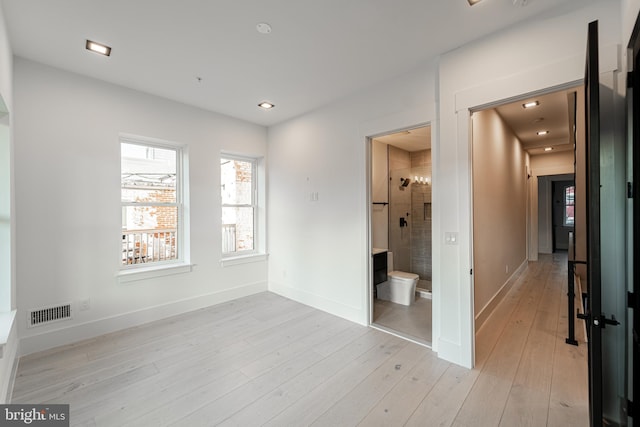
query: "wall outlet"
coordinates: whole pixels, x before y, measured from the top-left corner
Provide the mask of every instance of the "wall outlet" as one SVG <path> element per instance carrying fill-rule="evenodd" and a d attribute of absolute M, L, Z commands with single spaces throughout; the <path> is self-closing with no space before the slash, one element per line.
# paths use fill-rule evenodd
<path fill-rule="evenodd" d="M 90 309 L 90 299 L 84 299 L 79 302 L 79 311 L 86 311 Z"/>

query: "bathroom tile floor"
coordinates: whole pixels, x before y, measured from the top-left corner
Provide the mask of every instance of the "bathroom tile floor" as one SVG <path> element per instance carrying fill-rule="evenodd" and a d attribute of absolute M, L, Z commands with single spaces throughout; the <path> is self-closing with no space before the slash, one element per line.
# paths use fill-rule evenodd
<path fill-rule="evenodd" d="M 430 346 L 432 341 L 432 300 L 429 298 L 424 298 L 417 296 L 415 302 L 409 306 L 398 304 L 388 301 L 376 299 L 374 306 L 374 324 L 398 333 L 409 338 Z"/>

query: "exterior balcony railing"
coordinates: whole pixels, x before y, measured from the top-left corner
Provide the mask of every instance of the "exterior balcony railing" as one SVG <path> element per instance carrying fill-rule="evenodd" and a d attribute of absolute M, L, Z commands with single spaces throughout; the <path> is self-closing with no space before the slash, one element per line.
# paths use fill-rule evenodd
<path fill-rule="evenodd" d="M 236 224 L 222 224 L 222 249 L 223 253 L 228 253 L 236 251 Z"/>
<path fill-rule="evenodd" d="M 157 262 L 177 259 L 177 229 L 148 229 L 146 230 L 131 230 L 122 232 L 122 264 L 126 265 Z"/>

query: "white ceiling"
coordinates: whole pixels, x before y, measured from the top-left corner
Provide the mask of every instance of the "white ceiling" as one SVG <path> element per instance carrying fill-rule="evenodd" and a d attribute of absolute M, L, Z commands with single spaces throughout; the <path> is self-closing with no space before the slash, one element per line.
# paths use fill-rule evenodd
<path fill-rule="evenodd" d="M 302 114 L 371 85 L 413 70 L 440 54 L 495 31 L 537 16 L 564 13 L 599 0 L 529 0 L 526 6 L 513 6 L 513 0 L 486 0 L 470 8 L 466 0 L 111 0 L 1 0 L 11 43 L 16 55 L 81 74 L 268 126 Z M 84 50 L 86 38 L 113 47 L 111 58 L 103 57 Z M 256 32 L 256 23 L 268 22 L 274 30 L 267 36 Z M 267 111 L 259 109 L 257 103 L 264 100 L 272 101 L 277 107 Z"/>

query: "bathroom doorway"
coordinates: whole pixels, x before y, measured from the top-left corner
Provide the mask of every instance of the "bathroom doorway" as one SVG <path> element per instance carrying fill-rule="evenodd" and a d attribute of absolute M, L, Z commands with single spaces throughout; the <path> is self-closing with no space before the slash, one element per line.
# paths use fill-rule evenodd
<path fill-rule="evenodd" d="M 371 239 L 372 245 L 371 322 L 372 326 L 401 336 L 424 345 L 431 346 L 432 332 L 432 186 L 431 126 L 427 125 L 371 138 L 370 142 L 371 164 Z"/>

